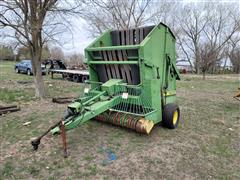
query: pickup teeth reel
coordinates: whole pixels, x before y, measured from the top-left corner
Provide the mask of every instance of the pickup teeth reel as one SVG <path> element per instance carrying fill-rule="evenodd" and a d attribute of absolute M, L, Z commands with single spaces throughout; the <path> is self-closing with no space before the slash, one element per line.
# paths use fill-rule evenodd
<path fill-rule="evenodd" d="M 113 124 L 119 126 L 128 128 L 144 134 L 149 134 L 152 129 L 154 125 L 155 124 L 151 121 L 143 118 L 142 117 L 124 113 L 119 112 L 107 111 L 95 117 L 96 120 Z"/>

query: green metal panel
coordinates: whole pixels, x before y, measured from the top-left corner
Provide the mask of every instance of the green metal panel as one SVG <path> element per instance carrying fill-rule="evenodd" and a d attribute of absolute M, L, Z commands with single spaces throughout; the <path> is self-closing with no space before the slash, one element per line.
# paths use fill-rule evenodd
<path fill-rule="evenodd" d="M 141 46 L 137 45 L 126 45 L 124 46 L 111 46 L 97 47 L 91 47 L 87 48 L 87 49 L 88 52 L 93 51 L 99 51 L 110 50 L 114 50 L 121 49 L 119 50 L 133 49 L 137 49 Z"/>
<path fill-rule="evenodd" d="M 84 123 L 94 117 L 102 113 L 112 107 L 108 105 L 115 103 L 114 102 L 118 97 L 117 97 L 107 101 L 99 101 L 88 107 L 90 110 L 91 111 L 87 111 L 80 115 L 72 119 L 70 120 L 72 121 L 67 122 L 65 125 L 66 130 L 69 130 L 74 128 Z M 60 129 L 58 127 L 52 130 L 52 132 L 53 134 L 57 132 L 59 132 Z"/>
<path fill-rule="evenodd" d="M 108 62 L 104 61 L 89 61 L 90 66 L 92 64 L 139 64 L 139 62 L 137 61 L 106 61 Z"/>
<path fill-rule="evenodd" d="M 176 79 L 180 79 L 179 73 L 176 67 L 176 62 L 175 37 L 169 28 L 165 25 L 161 23 L 154 27 L 147 27 L 124 31 L 107 31 L 88 46 L 85 50 L 85 55 L 90 74 L 91 93 L 87 93 L 81 98 L 68 107 L 79 113 L 73 119 L 66 121 L 66 128 L 70 129 L 89 120 L 101 113 L 107 110 L 115 111 L 121 113 L 136 115 L 151 121 L 155 124 L 162 121 L 162 109 L 165 104 L 176 102 Z M 60 130 L 56 128 L 53 132 Z"/>
<path fill-rule="evenodd" d="M 109 30 L 104 33 L 98 38 L 91 43 L 87 48 L 87 49 L 90 48 L 105 46 L 110 46 L 112 45 L 110 37 L 110 33 L 111 31 Z"/>
<path fill-rule="evenodd" d="M 176 68 L 176 56 L 175 43 L 176 41 L 174 36 L 170 29 L 164 24 L 160 23 L 159 25 L 155 26 L 139 44 L 132 45 L 128 45 L 96 46 L 96 43 L 87 47 L 85 52 L 87 57 L 94 51 L 123 50 L 127 50 L 136 49 L 138 52 L 138 59 L 133 60 L 128 59 L 127 61 L 101 61 L 97 60 L 92 57 L 88 58 L 88 63 L 90 66 L 96 64 L 116 64 L 120 65 L 127 64 L 135 64 L 139 67 L 140 84 L 142 84 L 141 88 L 145 93 L 147 97 L 150 101 L 152 108 L 157 110 L 156 112 L 157 116 L 152 115 L 148 117 L 155 122 L 158 122 L 162 120 L 162 108 L 166 103 L 175 102 L 176 93 L 169 95 L 163 95 L 173 91 L 176 92 L 176 79 L 180 79 L 178 70 Z M 97 74 L 90 69 L 90 76 L 91 80 L 95 81 Z M 103 40 L 103 37 L 99 37 L 96 41 L 99 42 Z M 105 39 L 111 39 L 110 34 L 111 33 L 107 33 L 108 38 L 105 37 Z"/>

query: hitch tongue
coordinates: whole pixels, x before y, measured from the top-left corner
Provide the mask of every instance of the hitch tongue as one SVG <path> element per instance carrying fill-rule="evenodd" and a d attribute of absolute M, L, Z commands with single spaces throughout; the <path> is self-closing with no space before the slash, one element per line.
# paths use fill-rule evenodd
<path fill-rule="evenodd" d="M 66 133 L 65 129 L 64 120 L 62 120 L 60 124 L 61 134 L 62 139 L 63 143 L 64 157 L 65 158 L 67 158 L 68 157 L 67 148 Z"/>
<path fill-rule="evenodd" d="M 38 146 L 40 145 L 41 141 L 41 139 L 45 136 L 53 129 L 60 125 L 61 127 L 62 121 L 64 124 L 64 120 L 65 120 L 74 115 L 72 111 L 70 111 L 72 110 L 68 108 L 63 118 L 59 121 L 54 124 L 45 131 L 42 135 L 31 141 L 31 145 L 32 145 L 34 150 L 38 150 Z M 63 131 L 64 131 L 65 134 L 65 127 Z M 66 134 L 65 137 L 66 139 Z"/>

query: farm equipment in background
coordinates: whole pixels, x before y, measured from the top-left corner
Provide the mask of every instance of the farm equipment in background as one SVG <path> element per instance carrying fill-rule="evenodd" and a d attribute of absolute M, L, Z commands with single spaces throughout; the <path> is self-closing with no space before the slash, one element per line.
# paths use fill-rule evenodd
<path fill-rule="evenodd" d="M 44 62 L 45 66 L 51 65 L 50 66 L 48 70 L 48 72 L 49 74 L 50 72 L 52 80 L 54 78 L 54 74 L 61 74 L 63 79 L 66 79 L 70 81 L 76 82 L 80 82 L 84 83 L 84 81 L 89 79 L 89 73 L 86 69 L 82 69 L 87 67 L 84 66 L 78 67 L 77 66 L 71 67 L 70 68 L 66 66 L 62 60 L 47 60 L 45 61 Z M 77 69 L 78 68 L 80 69 Z"/>
<path fill-rule="evenodd" d="M 65 65 L 63 60 L 59 60 L 55 59 L 54 60 L 48 59 L 46 60 L 42 63 L 46 65 L 44 66 L 46 66 L 50 65 L 49 69 L 63 69 L 61 70 L 67 69 L 66 65 Z"/>
<path fill-rule="evenodd" d="M 44 135 L 50 131 L 54 134 L 62 132 L 65 134 L 65 130 L 70 130 L 92 119 L 110 123 L 123 127 L 127 127 L 140 133 L 149 134 L 154 125 L 161 121 L 166 128 L 175 129 L 178 125 L 180 114 L 180 110 L 176 103 L 176 80 L 180 80 L 180 76 L 176 66 L 176 62 L 175 37 L 169 28 L 164 24 L 160 23 L 159 25 L 138 28 L 126 30 L 121 30 L 107 31 L 85 49 L 85 57 L 89 68 L 90 78 L 86 83 L 83 96 L 77 99 L 68 106 L 63 119 L 50 128 L 41 136 L 37 139 L 33 140 L 32 144 L 35 150 L 37 149 L 41 139 Z"/>

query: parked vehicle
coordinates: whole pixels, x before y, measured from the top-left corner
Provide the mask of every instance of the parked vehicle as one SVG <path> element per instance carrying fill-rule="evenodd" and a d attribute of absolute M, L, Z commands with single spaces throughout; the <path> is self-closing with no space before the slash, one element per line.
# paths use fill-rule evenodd
<path fill-rule="evenodd" d="M 15 72 L 18 73 L 22 73 L 20 72 L 25 73 L 28 75 L 32 75 L 33 73 L 32 69 L 32 65 L 31 60 L 21 60 L 20 62 L 15 65 Z M 46 73 L 46 69 L 44 65 L 42 64 L 41 63 L 42 73 L 44 76 Z"/>

